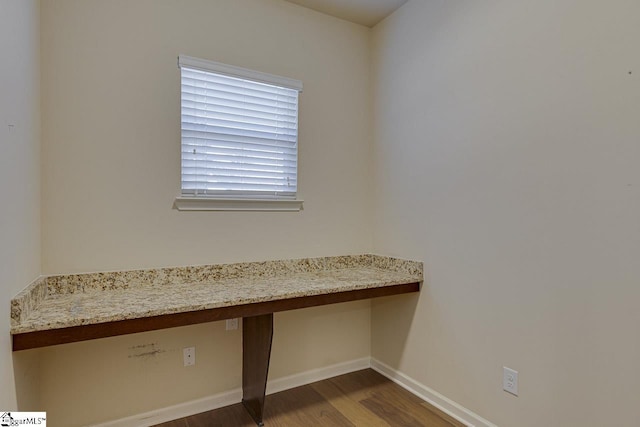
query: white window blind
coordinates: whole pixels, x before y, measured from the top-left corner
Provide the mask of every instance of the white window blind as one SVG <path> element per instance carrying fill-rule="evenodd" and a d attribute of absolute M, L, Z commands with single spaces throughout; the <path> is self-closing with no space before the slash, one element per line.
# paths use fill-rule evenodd
<path fill-rule="evenodd" d="M 257 198 L 288 199 L 296 197 L 297 184 L 298 114 L 298 95 L 303 85 L 298 81 L 214 62 L 180 56 L 181 82 L 182 195 L 230 198 Z"/>

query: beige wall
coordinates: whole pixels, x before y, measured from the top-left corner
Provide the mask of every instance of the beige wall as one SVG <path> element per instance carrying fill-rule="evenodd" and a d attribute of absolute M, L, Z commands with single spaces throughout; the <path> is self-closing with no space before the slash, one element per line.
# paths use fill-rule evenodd
<path fill-rule="evenodd" d="M 2 307 L 0 321 L 0 382 L 0 409 L 15 409 L 17 397 L 21 404 L 28 406 L 34 405 L 32 389 L 34 372 L 37 368 L 37 358 L 16 358 L 15 377 L 20 383 L 18 390 L 14 389 L 14 371 L 9 332 L 9 308 L 11 298 L 40 274 L 40 106 L 39 83 L 39 27 L 38 2 L 23 0 L 1 0 L 0 5 L 0 100 L 0 179 L 3 201 L 0 214 L 0 303 Z"/>
<path fill-rule="evenodd" d="M 638 410 L 640 295 L 640 228 L 640 141 L 640 57 L 638 53 L 640 4 L 636 1 L 484 1 L 411 1 L 374 31 L 375 154 L 376 186 L 375 192 L 374 249 L 379 252 L 425 260 L 426 284 L 417 301 L 396 298 L 372 304 L 372 355 L 499 425 L 514 427 L 539 426 L 640 426 Z M 520 371 L 520 395 L 517 399 L 500 390 L 503 364 Z"/>
<path fill-rule="evenodd" d="M 186 3 L 173 0 L 55 0 L 42 3 L 43 179 L 43 270 L 48 274 L 87 271 L 345 254 L 370 250 L 369 180 L 370 161 L 369 29 L 347 23 L 280 0 L 192 0 Z M 302 213 L 179 212 L 171 207 L 180 187 L 180 146 L 179 71 L 176 57 L 181 53 L 299 79 L 305 84 L 300 104 L 299 194 L 306 202 Z"/>
<path fill-rule="evenodd" d="M 279 0 L 162 1 L 158 0 L 44 0 L 41 5 L 42 57 L 43 196 L 43 270 L 45 274 L 362 253 L 371 250 L 370 175 L 370 33 L 367 28 L 329 17 Z M 300 106 L 299 193 L 306 203 L 303 213 L 179 212 L 171 208 L 180 186 L 179 53 L 300 79 L 305 84 Z M 222 322 L 51 348 L 42 351 L 41 398 L 54 427 L 69 412 L 78 425 L 126 416 L 232 389 L 240 385 L 240 334 L 224 331 Z M 362 302 L 277 315 L 271 373 L 274 378 L 370 355 L 370 303 Z M 197 367 L 184 369 L 181 359 L 181 347 L 196 345 Z M 151 344 L 161 352 L 146 358 L 131 357 L 136 347 Z"/>

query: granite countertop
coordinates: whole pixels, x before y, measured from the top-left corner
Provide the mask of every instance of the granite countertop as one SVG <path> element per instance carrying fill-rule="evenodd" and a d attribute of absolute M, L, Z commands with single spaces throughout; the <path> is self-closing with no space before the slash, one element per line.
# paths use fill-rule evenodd
<path fill-rule="evenodd" d="M 422 263 L 375 255 L 355 255 L 335 257 L 183 267 L 42 277 L 33 283 L 12 300 L 11 335 L 77 326 L 179 313 L 356 290 L 376 288 L 419 282 L 423 280 Z"/>

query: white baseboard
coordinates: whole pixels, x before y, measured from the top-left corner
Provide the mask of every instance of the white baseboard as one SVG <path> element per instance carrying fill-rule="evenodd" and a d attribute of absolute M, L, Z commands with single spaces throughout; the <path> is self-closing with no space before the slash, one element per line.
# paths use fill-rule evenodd
<path fill-rule="evenodd" d="M 203 398 L 132 416 L 99 424 L 92 425 L 92 427 L 146 427 L 216 409 L 241 402 L 242 392 L 241 387 L 232 390 Z M 267 388 L 267 394 L 275 393 L 347 373 L 365 369 L 370 367 L 370 358 L 365 358 L 345 362 L 268 381 Z"/>
<path fill-rule="evenodd" d="M 372 358 L 370 362 L 371 368 L 393 381 L 413 394 L 419 397 L 448 415 L 469 427 L 497 427 L 496 425 L 469 410 L 425 385 L 418 382 L 399 371 L 392 368 L 384 363 Z"/>
<path fill-rule="evenodd" d="M 267 394 L 271 394 L 297 387 L 337 376 L 364 369 L 370 368 L 370 357 L 358 359 L 304 372 L 285 377 L 279 378 L 268 382 L 267 387 Z"/>
<path fill-rule="evenodd" d="M 469 427 L 498 427 L 492 423 L 428 387 L 414 380 L 406 375 L 375 359 L 367 357 L 337 364 L 268 381 L 267 388 L 267 394 L 271 394 L 363 369 L 371 368 L 378 372 L 445 413 Z M 242 392 L 241 387 L 226 392 L 152 411 L 132 416 L 99 424 L 95 424 L 91 427 L 146 427 L 216 409 L 241 402 Z"/>
<path fill-rule="evenodd" d="M 242 392 L 241 388 L 237 388 L 232 390 L 203 398 L 140 414 L 103 423 L 97 424 L 93 424 L 92 427 L 147 427 L 204 412 L 241 402 Z"/>

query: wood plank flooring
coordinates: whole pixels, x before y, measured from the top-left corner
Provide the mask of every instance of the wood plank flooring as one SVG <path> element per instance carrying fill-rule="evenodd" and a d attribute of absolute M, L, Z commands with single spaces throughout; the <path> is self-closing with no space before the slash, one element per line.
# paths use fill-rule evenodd
<path fill-rule="evenodd" d="M 310 426 L 329 427 L 464 427 L 462 424 L 440 412 L 422 400 L 371 369 L 366 369 L 267 396 L 264 417 L 265 427 L 306 427 Z M 241 404 L 235 404 L 230 406 L 162 424 L 155 427 L 255 427 L 254 423 Z"/>

